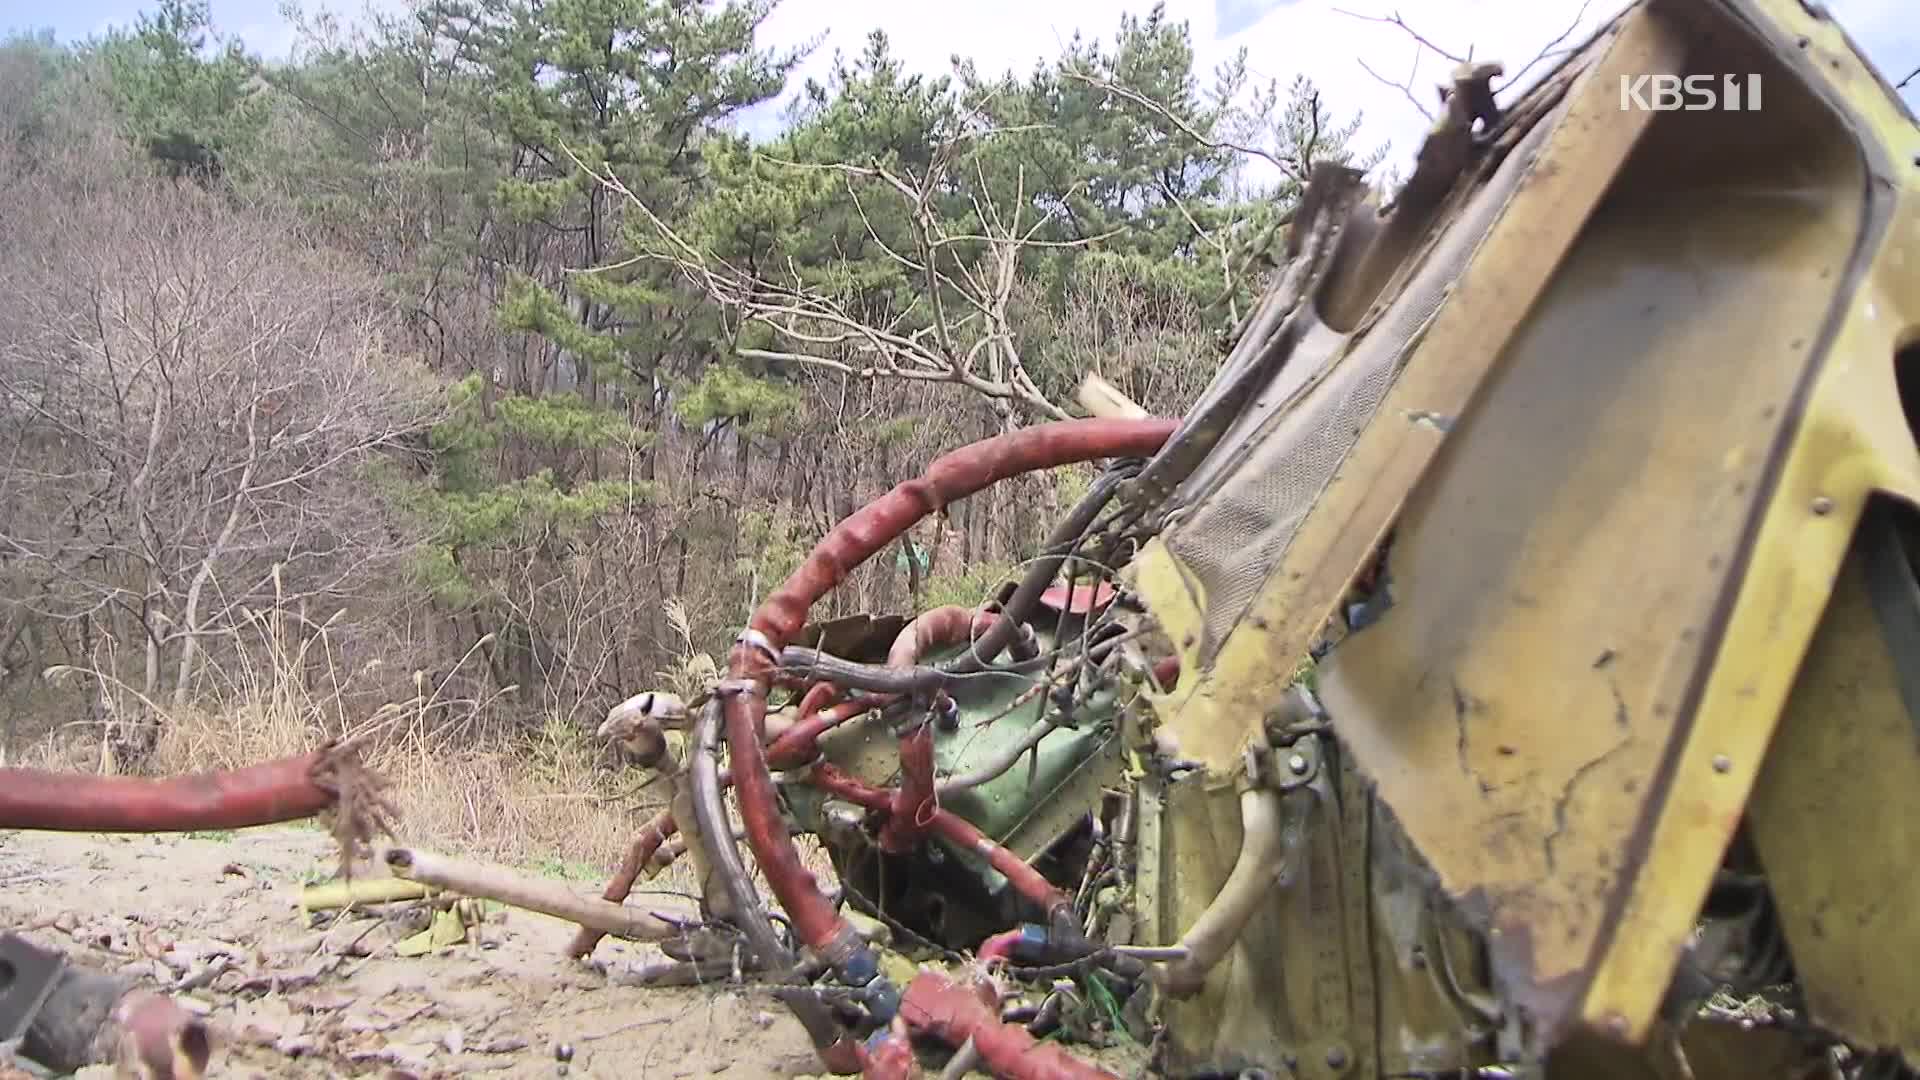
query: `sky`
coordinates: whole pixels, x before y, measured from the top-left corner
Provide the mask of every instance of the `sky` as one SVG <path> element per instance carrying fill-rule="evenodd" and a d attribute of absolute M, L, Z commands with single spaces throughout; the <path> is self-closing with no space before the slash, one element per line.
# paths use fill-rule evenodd
<path fill-rule="evenodd" d="M 1415 28 L 1451 52 L 1504 62 L 1512 72 L 1572 25 L 1575 42 L 1626 5 L 1620 0 L 1512 0 L 1164 0 L 1170 18 L 1190 23 L 1200 72 L 1207 73 L 1245 47 L 1255 75 L 1289 81 L 1298 73 L 1312 78 L 1343 120 L 1360 113 L 1362 147 L 1389 145 L 1392 165 L 1410 162 L 1428 123 L 1403 92 L 1368 73 L 1362 62 L 1387 79 L 1411 84 L 1429 108 L 1448 63 L 1428 53 L 1415 69 L 1417 46 L 1402 30 L 1347 13 L 1384 17 L 1398 9 Z M 835 50 L 858 53 L 869 30 L 883 29 L 903 63 L 929 74 L 945 74 L 954 53 L 973 58 L 984 72 L 1029 71 L 1038 60 L 1054 57 L 1075 32 L 1110 40 L 1123 11 L 1145 14 L 1153 0 L 783 0 L 762 29 L 765 43 L 788 47 L 817 40 L 819 45 L 792 85 L 827 73 Z M 1891 82 L 1920 65 L 1920 15 L 1914 14 L 1915 0 L 1829 0 L 1827 7 Z M 133 20 L 142 0 L 0 0 L 0 28 L 51 29 L 61 38 L 78 39 Z M 216 26 L 267 57 L 284 56 L 295 37 L 276 0 L 211 0 Z M 750 129 L 769 129 L 778 123 L 779 105 L 767 105 L 743 120 Z M 350 16 L 367 0 L 308 0 L 308 5 Z M 1910 106 L 1920 112 L 1920 78 L 1904 91 Z M 396 10 L 405 0 L 371 0 Z"/>

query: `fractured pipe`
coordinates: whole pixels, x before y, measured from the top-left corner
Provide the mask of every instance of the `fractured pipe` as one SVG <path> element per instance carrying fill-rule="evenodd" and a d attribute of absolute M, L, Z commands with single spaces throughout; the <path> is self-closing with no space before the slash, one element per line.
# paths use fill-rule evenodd
<path fill-rule="evenodd" d="M 1240 795 L 1243 829 L 1242 848 L 1231 873 L 1211 904 L 1200 915 L 1176 945 L 1187 953 L 1156 970 L 1156 979 L 1171 996 L 1184 997 L 1199 992 L 1211 972 L 1243 932 L 1254 911 L 1269 900 L 1285 861 L 1282 793 L 1266 788 L 1254 788 Z"/>
<path fill-rule="evenodd" d="M 755 858 L 802 940 L 836 968 L 844 981 L 859 983 L 881 979 L 875 957 L 854 928 L 834 909 L 802 862 L 783 821 L 762 744 L 767 691 L 782 650 L 803 627 L 812 605 L 861 564 L 927 515 L 1009 476 L 1076 462 L 1111 457 L 1144 457 L 1155 453 L 1179 426 L 1174 420 L 1079 420 L 1036 425 L 971 444 L 934 460 L 920 477 L 904 482 L 836 525 L 794 572 L 755 612 L 729 657 L 730 684 L 723 696 L 727 738 L 741 813 Z"/>
<path fill-rule="evenodd" d="M 911 1027 L 959 1048 L 970 1041 L 980 1060 L 994 1076 L 1009 1080 L 1120 1080 L 1115 1074 L 1078 1060 L 1055 1044 L 1041 1042 L 1023 1028 L 1001 1023 L 993 990 L 978 984 L 972 987 L 956 984 L 941 973 L 928 970 L 917 975 L 902 998 L 901 1013 Z"/>
<path fill-rule="evenodd" d="M 359 773 L 349 750 L 330 748 L 234 770 L 155 778 L 60 773 L 28 768 L 0 768 L 0 828 L 60 831 L 153 833 L 242 828 L 312 818 L 334 806 L 342 788 Z"/>
<path fill-rule="evenodd" d="M 602 895 L 603 900 L 613 903 L 623 903 L 663 842 L 678 831 L 678 825 L 671 811 L 662 809 L 643 826 Z M 581 926 L 565 951 L 567 956 L 577 958 L 588 956 L 604 936 L 604 931 Z"/>

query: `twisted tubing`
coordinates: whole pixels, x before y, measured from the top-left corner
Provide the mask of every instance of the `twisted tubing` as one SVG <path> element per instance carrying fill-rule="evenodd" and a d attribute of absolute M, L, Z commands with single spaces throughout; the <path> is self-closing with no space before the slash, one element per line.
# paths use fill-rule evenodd
<path fill-rule="evenodd" d="M 818 740 L 824 733 L 840 724 L 897 700 L 897 694 L 857 698 L 839 703 L 810 715 L 803 710 L 800 719 L 790 728 L 772 740 L 767 746 L 766 757 L 770 769 L 784 770 L 798 768 L 819 757 Z"/>
<path fill-rule="evenodd" d="M 933 726 L 923 722 L 900 737 L 898 749 L 902 781 L 894 793 L 889 816 L 878 838 L 881 850 L 898 855 L 913 850 L 919 843 L 936 802 Z M 989 661 L 1020 629 L 1012 619 L 989 611 L 975 611 L 955 604 L 926 611 L 900 632 L 890 649 L 887 661 L 889 668 L 904 669 L 916 666 L 928 651 L 960 644 L 971 644 L 1003 627 L 1009 628 L 1000 644 L 980 654 Z"/>
<path fill-rule="evenodd" d="M 1016 891 L 1049 915 L 1072 903 L 1072 898 L 1010 850 L 1000 845 L 963 818 L 943 808 L 934 807 L 927 816 L 925 828 L 956 847 L 976 852 L 1005 877 Z M 870 810 L 891 811 L 894 797 L 892 792 L 868 784 L 829 763 L 814 764 L 810 780 L 828 795 Z"/>
<path fill-rule="evenodd" d="M 801 861 L 780 814 L 762 743 L 767 692 L 780 650 L 800 631 L 813 604 L 858 566 L 927 515 L 1003 479 L 1024 473 L 1108 457 L 1147 457 L 1157 452 L 1180 425 L 1171 419 L 1126 420 L 1101 418 L 1036 425 L 974 443 L 935 459 L 921 476 L 905 482 L 839 523 L 749 619 L 748 630 L 729 655 L 729 674 L 737 684 L 725 700 L 726 732 L 742 818 L 753 855 L 802 940 L 851 979 L 874 962 L 858 935 L 827 899 Z"/>

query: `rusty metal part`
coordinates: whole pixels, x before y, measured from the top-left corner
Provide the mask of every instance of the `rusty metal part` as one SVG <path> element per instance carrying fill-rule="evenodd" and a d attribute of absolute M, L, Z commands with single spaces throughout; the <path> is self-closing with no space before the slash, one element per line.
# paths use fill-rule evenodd
<path fill-rule="evenodd" d="M 845 980 L 863 982 L 879 978 L 878 965 L 857 934 L 825 898 L 812 875 L 801 862 L 783 821 L 762 745 L 767 686 L 780 650 L 801 628 L 812 605 L 857 565 L 892 541 L 924 516 L 1006 477 L 1091 459 L 1146 456 L 1159 448 L 1178 425 L 1175 421 L 1086 420 L 1037 425 L 973 444 L 936 459 L 920 477 L 907 481 L 837 525 L 754 614 L 729 659 L 730 684 L 721 695 L 741 815 L 757 862 L 802 939 L 837 968 Z"/>
<path fill-rule="evenodd" d="M 996 1076 L 1010 1080 L 1120 1080 L 1115 1074 L 1077 1060 L 1056 1044 L 1040 1042 L 1022 1027 L 1000 1022 L 997 997 L 989 984 L 962 985 L 935 971 L 924 970 L 911 982 L 901 1003 L 901 1015 L 913 1029 L 932 1035 L 957 1048 L 971 1041 L 982 1063 Z"/>
<path fill-rule="evenodd" d="M 602 899 L 615 904 L 624 902 L 660 846 L 679 829 L 671 810 L 661 810 L 640 830 L 616 872 L 603 892 Z M 604 936 L 604 931 L 582 926 L 567 946 L 566 955 L 577 958 L 589 955 Z"/>

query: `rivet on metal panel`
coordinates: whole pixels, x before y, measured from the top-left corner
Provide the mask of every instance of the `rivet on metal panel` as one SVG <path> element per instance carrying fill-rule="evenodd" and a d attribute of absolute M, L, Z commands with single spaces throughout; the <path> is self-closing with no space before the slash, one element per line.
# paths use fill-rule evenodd
<path fill-rule="evenodd" d="M 1723 774 L 1729 772 L 1732 766 L 1731 761 L 1725 754 L 1715 756 L 1712 760 L 1712 766 L 1715 772 Z"/>
<path fill-rule="evenodd" d="M 1812 500 L 1811 507 L 1814 514 L 1823 516 L 1828 514 L 1833 510 L 1834 506 L 1832 499 L 1826 496 L 1817 496 Z"/>

